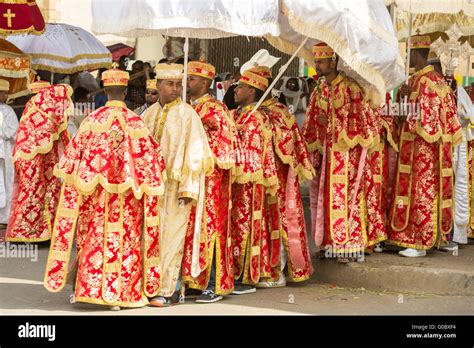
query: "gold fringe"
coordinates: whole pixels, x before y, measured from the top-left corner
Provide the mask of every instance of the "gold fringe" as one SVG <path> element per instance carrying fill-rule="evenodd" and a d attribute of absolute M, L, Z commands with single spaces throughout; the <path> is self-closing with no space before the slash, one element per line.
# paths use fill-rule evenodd
<path fill-rule="evenodd" d="M 57 132 L 51 134 L 47 144 L 42 146 L 38 146 L 33 149 L 31 153 L 25 153 L 21 151 L 16 152 L 12 159 L 14 163 L 15 162 L 20 159 L 27 161 L 33 159 L 36 155 L 41 154 L 47 154 L 52 150 L 54 142 L 58 140 L 60 136 L 63 131 L 67 131 L 67 117 L 66 122 L 60 125 Z M 35 109 L 31 111 L 36 111 Z"/>
<path fill-rule="evenodd" d="M 364 138 L 360 135 L 358 135 L 351 140 L 347 135 L 346 130 L 342 130 L 340 133 L 338 138 L 334 145 L 340 146 L 342 148 L 352 149 L 358 145 L 365 148 L 366 147 L 370 148 L 377 145 L 380 141 L 380 135 L 372 136 L 367 137 L 369 138 Z"/>
<path fill-rule="evenodd" d="M 282 10 L 287 16 L 291 27 L 298 32 L 313 38 L 317 37 L 324 41 L 354 70 L 370 84 L 374 85 L 380 95 L 385 96 L 387 87 L 383 78 L 380 73 L 365 62 L 360 60 L 358 55 L 351 51 L 345 39 L 341 37 L 335 32 L 330 27 L 307 22 L 296 16 L 283 3 Z M 403 62 L 399 58 L 397 62 L 400 72 L 404 72 Z M 308 61 L 313 61 L 315 57 L 311 57 Z M 376 32 L 375 32 L 375 34 L 381 34 Z"/>
<path fill-rule="evenodd" d="M 62 56 L 44 53 L 30 53 L 32 54 L 28 54 L 34 59 L 47 59 L 55 61 L 73 64 L 80 60 L 85 59 L 105 59 L 110 58 L 108 59 L 112 60 L 112 54 L 110 53 L 94 54 L 80 54 L 73 57 L 69 58 Z"/>
<path fill-rule="evenodd" d="M 36 70 L 43 70 L 56 73 L 65 74 L 72 74 L 76 72 L 80 72 L 86 70 L 94 70 L 102 68 L 110 68 L 112 64 L 111 62 L 103 62 L 101 63 L 87 64 L 76 66 L 69 68 L 65 68 L 55 67 L 50 65 L 38 64 L 33 64 L 33 68 Z"/>
<path fill-rule="evenodd" d="M 81 125 L 78 132 L 81 133 L 88 131 L 95 133 L 104 133 L 108 131 L 116 119 L 118 120 L 123 130 L 133 139 L 138 139 L 146 137 L 150 134 L 148 129 L 145 125 L 143 128 L 134 129 L 127 125 L 126 122 L 121 115 L 120 112 L 111 112 L 107 119 L 107 121 L 103 123 L 98 123 L 90 121 L 87 119 L 84 120 Z"/>
<path fill-rule="evenodd" d="M 381 123 L 384 128 L 385 128 L 386 132 L 386 136 L 387 140 L 393 149 L 397 152 L 399 152 L 398 145 L 394 140 L 393 137 L 391 130 L 388 124 L 385 120 L 381 119 Z"/>
<path fill-rule="evenodd" d="M 91 195 L 95 189 L 99 184 L 108 192 L 112 194 L 121 194 L 130 189 L 132 190 L 136 199 L 141 199 L 143 194 L 150 196 L 156 196 L 163 195 L 164 191 L 164 187 L 163 183 L 158 187 L 152 187 L 147 184 L 143 183 L 137 188 L 134 186 L 134 182 L 132 178 L 127 178 L 127 180 L 120 184 L 113 184 L 108 182 L 108 179 L 101 174 L 96 174 L 91 180 L 87 182 L 77 177 L 77 173 L 71 174 L 67 174 L 61 169 L 55 166 L 54 171 L 54 175 L 59 178 L 63 179 L 64 182 L 75 187 L 82 195 Z"/>

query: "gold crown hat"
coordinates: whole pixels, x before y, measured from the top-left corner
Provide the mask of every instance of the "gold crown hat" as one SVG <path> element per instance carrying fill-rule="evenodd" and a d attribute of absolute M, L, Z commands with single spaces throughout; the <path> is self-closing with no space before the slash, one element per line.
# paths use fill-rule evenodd
<path fill-rule="evenodd" d="M 411 37 L 411 43 L 410 45 L 411 49 L 417 49 L 430 48 L 431 44 L 431 40 L 429 36 L 427 35 L 415 35 Z"/>
<path fill-rule="evenodd" d="M 271 78 L 272 78 L 272 73 L 270 68 L 266 66 L 257 66 L 251 69 L 251 70 L 261 76 L 268 79 Z"/>
<path fill-rule="evenodd" d="M 121 70 L 116 68 L 117 64 L 115 62 L 112 69 L 107 70 L 103 72 L 101 77 L 104 87 L 113 86 L 126 86 L 128 85 L 129 77 L 129 73 L 126 71 Z"/>
<path fill-rule="evenodd" d="M 261 75 L 265 75 L 264 74 L 258 65 L 255 67 L 247 70 L 243 72 L 239 81 L 246 84 L 258 89 L 264 91 L 268 88 L 268 79 Z"/>
<path fill-rule="evenodd" d="M 8 81 L 4 79 L 0 79 L 0 91 L 4 91 L 8 92 L 10 87 L 10 85 L 9 81 Z"/>
<path fill-rule="evenodd" d="M 160 63 L 155 66 L 156 79 L 159 80 L 169 79 L 171 80 L 178 79 L 182 79 L 184 74 L 183 73 L 184 66 L 181 64 L 174 64 Z"/>
<path fill-rule="evenodd" d="M 188 75 L 191 75 L 198 76 L 212 80 L 214 79 L 215 75 L 215 67 L 212 65 L 208 63 L 201 61 L 192 61 L 188 63 Z"/>
<path fill-rule="evenodd" d="M 155 79 L 148 79 L 146 82 L 146 89 L 155 90 L 157 90 L 157 80 Z"/>
<path fill-rule="evenodd" d="M 324 42 L 320 42 L 320 43 L 314 45 L 313 48 L 312 52 L 315 60 L 326 59 L 330 59 L 335 57 L 336 55 L 333 49 L 325 43 Z"/>
<path fill-rule="evenodd" d="M 37 80 L 31 83 L 30 82 L 30 87 L 29 87 L 31 94 L 36 94 L 42 90 L 51 86 L 51 84 L 47 81 L 40 80 L 40 78 L 41 77 L 37 76 Z"/>

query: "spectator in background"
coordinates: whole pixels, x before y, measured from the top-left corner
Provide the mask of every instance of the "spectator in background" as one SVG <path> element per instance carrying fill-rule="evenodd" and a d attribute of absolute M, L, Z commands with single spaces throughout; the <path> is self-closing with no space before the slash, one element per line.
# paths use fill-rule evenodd
<path fill-rule="evenodd" d="M 130 59 L 128 56 L 124 55 L 122 55 L 119 59 L 119 64 L 118 68 L 121 70 L 127 70 L 128 63 Z"/>
<path fill-rule="evenodd" d="M 132 70 L 130 74 L 131 78 L 128 84 L 126 100 L 128 106 L 132 111 L 142 106 L 145 102 L 146 78 L 145 74 L 137 78 L 132 79 L 134 75 L 144 71 L 144 63 L 140 60 L 136 60 L 132 66 Z"/>

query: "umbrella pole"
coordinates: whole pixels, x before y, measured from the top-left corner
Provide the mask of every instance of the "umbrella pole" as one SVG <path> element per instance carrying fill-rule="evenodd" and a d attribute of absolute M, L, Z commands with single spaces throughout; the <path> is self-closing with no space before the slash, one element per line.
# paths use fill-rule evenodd
<path fill-rule="evenodd" d="M 268 87 L 263 95 L 255 106 L 251 112 L 247 117 L 247 118 L 254 113 L 266 98 L 269 93 L 270 93 L 277 82 L 288 68 L 291 63 L 294 59 L 298 53 L 306 43 L 310 37 L 306 37 L 300 45 L 287 62 L 286 64 L 281 67 L 278 74 L 273 81 L 269 87 Z M 245 123 L 246 119 L 244 122 Z"/>
<path fill-rule="evenodd" d="M 407 77 L 406 82 L 408 85 L 409 77 L 410 62 L 411 50 L 411 46 L 412 26 L 412 13 L 410 13 L 409 18 L 408 38 L 407 43 L 407 56 L 406 75 Z"/>
<path fill-rule="evenodd" d="M 51 81 L 50 82 L 52 86 L 54 83 L 54 72 L 51 72 Z"/>
<path fill-rule="evenodd" d="M 182 99 L 186 104 L 187 84 L 187 65 L 189 49 L 189 39 L 187 35 L 185 38 L 184 48 L 183 46 L 184 54 L 184 70 L 182 86 L 183 90 L 182 95 Z"/>

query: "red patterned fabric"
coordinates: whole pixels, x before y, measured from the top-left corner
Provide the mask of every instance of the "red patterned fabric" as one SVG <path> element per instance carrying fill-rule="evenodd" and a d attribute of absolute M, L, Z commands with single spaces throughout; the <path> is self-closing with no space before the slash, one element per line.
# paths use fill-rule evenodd
<path fill-rule="evenodd" d="M 67 146 L 69 139 L 67 128 L 68 116 L 73 112 L 73 105 L 71 100 L 72 90 L 69 85 L 53 85 L 34 96 L 27 103 L 20 122 L 13 154 L 15 169 L 15 180 L 12 198 L 12 204 L 6 237 L 6 241 L 32 242 L 48 241 L 51 237 L 51 227 L 53 223 L 59 198 L 60 180 L 53 176 L 53 169 L 58 162 L 63 147 Z"/>
<path fill-rule="evenodd" d="M 308 279 L 313 272 L 305 225 L 303 209 L 300 192 L 300 186 L 298 180 L 289 180 L 289 175 L 298 176 L 303 179 L 311 179 L 314 174 L 314 169 L 309 159 L 309 155 L 297 125 L 296 119 L 284 104 L 277 102 L 273 98 L 262 103 L 262 108 L 269 117 L 273 131 L 273 145 L 277 156 L 276 161 L 279 186 L 276 199 L 267 196 L 267 213 L 270 224 L 267 235 L 270 254 L 271 280 L 276 280 L 280 277 L 281 269 L 280 249 L 283 242 L 287 257 L 288 273 L 290 281 L 302 281 Z M 301 257 L 300 265 L 295 266 L 292 261 L 295 257 L 294 253 Z M 292 199 L 286 196 L 291 189 Z M 294 229 L 296 236 L 290 233 Z M 290 226 L 288 220 L 292 222 Z"/>
<path fill-rule="evenodd" d="M 326 152 L 326 163 L 320 163 L 320 156 L 315 156 L 316 169 L 320 174 L 324 165 L 326 170 L 323 192 L 324 196 L 324 236 L 323 245 L 335 254 L 347 252 L 361 252 L 370 244 L 379 242 L 385 238 L 384 217 L 381 207 L 379 195 L 380 190 L 379 173 L 374 166 L 378 161 L 368 156 L 363 169 L 361 183 L 355 197 L 354 211 L 350 211 L 354 197 L 354 189 L 363 146 L 370 150 L 380 144 L 380 123 L 379 116 L 364 98 L 363 91 L 356 82 L 340 73 L 330 85 L 320 78 L 311 98 L 302 132 L 309 152 Z M 348 220 L 352 214 L 352 221 Z M 326 148 L 323 147 L 326 140 Z"/>
<path fill-rule="evenodd" d="M 236 175 L 235 182 L 232 186 L 232 235 L 234 274 L 236 279 L 242 278 L 243 283 L 256 285 L 261 277 L 270 277 L 271 269 L 264 266 L 269 263 L 265 261 L 269 256 L 269 251 L 265 236 L 267 227 L 266 217 L 264 211 L 264 205 L 265 191 L 274 195 L 278 188 L 278 180 L 274 154 L 272 146 L 272 129 L 267 115 L 259 109 L 251 115 L 254 104 L 232 111 L 237 128 L 239 145 L 236 167 Z"/>
<path fill-rule="evenodd" d="M 80 302 L 129 307 L 138 307 L 148 304 L 147 297 L 155 296 L 159 290 L 160 280 L 159 257 L 159 211 L 158 196 L 164 192 L 162 175 L 164 164 L 159 145 L 151 136 L 139 116 L 127 109 L 124 103 L 114 101 L 90 114 L 84 121 L 55 170 L 55 174 L 64 180 L 45 276 L 45 287 L 52 292 L 60 291 L 65 285 L 68 267 L 76 223 L 78 223 L 76 244 L 78 253 L 76 257 L 78 265 L 74 298 Z"/>
<path fill-rule="evenodd" d="M 217 165 L 211 175 L 206 177 L 206 195 L 201 238 L 200 237 L 199 261 L 202 271 L 199 276 L 193 278 L 191 271 L 194 233 L 196 213 L 196 207 L 192 208 L 187 229 L 182 266 L 182 277 L 189 287 L 202 290 L 207 289 L 213 265 L 216 269 L 215 289 L 212 289 L 218 294 L 223 295 L 231 293 L 234 287 L 232 248 L 230 230 L 230 221 L 232 170 L 235 164 L 236 131 L 233 119 L 225 105 L 210 96 L 206 95 L 191 104 L 201 118 L 215 161 Z"/>
<path fill-rule="evenodd" d="M 452 147 L 462 139 L 461 127 L 457 115 L 456 103 L 451 89 L 446 83 L 442 76 L 435 72 L 433 66 L 428 66 L 413 75 L 409 83 L 412 91 L 408 100 L 414 105 L 419 105 L 419 114 L 412 113 L 402 125 L 399 148 L 399 156 L 390 212 L 389 238 L 391 243 L 399 246 L 424 250 L 432 248 L 436 242 L 443 243 L 452 226 L 453 179 L 452 160 Z M 438 230 L 442 233 L 438 237 Z"/>

